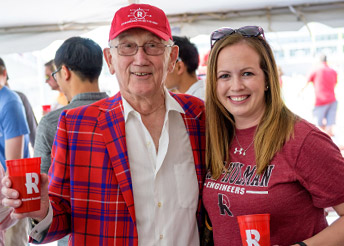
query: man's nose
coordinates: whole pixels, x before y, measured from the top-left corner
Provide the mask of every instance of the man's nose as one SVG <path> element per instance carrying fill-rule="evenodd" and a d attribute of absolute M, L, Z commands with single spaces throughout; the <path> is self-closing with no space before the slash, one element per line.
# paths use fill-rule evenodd
<path fill-rule="evenodd" d="M 137 52 L 134 56 L 135 57 L 135 61 L 141 63 L 145 63 L 147 60 L 148 56 L 145 51 L 144 48 L 145 47 L 139 46 Z"/>

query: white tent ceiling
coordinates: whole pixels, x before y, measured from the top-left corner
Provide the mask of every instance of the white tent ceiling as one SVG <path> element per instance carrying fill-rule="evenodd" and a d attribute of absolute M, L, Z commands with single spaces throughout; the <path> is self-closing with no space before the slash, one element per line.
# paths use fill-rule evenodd
<path fill-rule="evenodd" d="M 213 30 L 223 26 L 239 27 L 245 25 L 260 25 L 267 31 L 278 31 L 297 30 L 307 23 L 312 22 L 319 22 L 334 27 L 344 27 L 344 0 L 211 0 L 149 0 L 145 1 L 125 0 L 60 0 L 56 1 L 38 0 L 2 0 L 0 6 L 1 11 L 0 18 L 0 54 L 17 53 L 42 49 L 57 39 L 62 39 L 81 34 L 102 26 L 109 26 L 115 11 L 131 2 L 138 2 L 151 4 L 159 7 L 164 10 L 170 21 L 173 33 L 177 35 L 184 35 L 190 37 L 200 34 L 208 34 Z"/>

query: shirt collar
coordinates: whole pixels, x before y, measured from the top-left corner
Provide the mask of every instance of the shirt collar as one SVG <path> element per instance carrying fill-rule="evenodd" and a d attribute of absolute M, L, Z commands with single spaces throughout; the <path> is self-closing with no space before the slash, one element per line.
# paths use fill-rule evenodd
<path fill-rule="evenodd" d="M 87 93 L 81 93 L 74 96 L 70 102 L 71 103 L 75 101 L 86 100 L 99 100 L 108 97 L 108 95 L 104 92 L 89 92 Z"/>
<path fill-rule="evenodd" d="M 181 106 L 170 94 L 166 87 L 164 88 L 165 96 L 165 102 L 166 112 L 173 111 L 177 111 L 177 112 L 185 114 L 185 112 Z M 131 112 L 135 112 L 138 114 L 139 114 L 125 99 L 123 96 L 122 99 L 124 114 L 125 121 L 127 121 L 128 117 L 128 116 Z"/>

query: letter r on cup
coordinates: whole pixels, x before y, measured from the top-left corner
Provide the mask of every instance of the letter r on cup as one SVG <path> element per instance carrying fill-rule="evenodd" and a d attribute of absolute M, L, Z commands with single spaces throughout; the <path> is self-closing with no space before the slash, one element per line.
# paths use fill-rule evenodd
<path fill-rule="evenodd" d="M 259 242 L 260 240 L 260 235 L 258 231 L 253 229 L 251 230 L 246 230 L 246 235 L 248 246 L 260 246 Z M 255 237 L 252 237 L 253 236 Z"/>
<path fill-rule="evenodd" d="M 39 193 L 38 185 L 39 179 L 38 174 L 36 173 L 26 173 L 26 183 L 25 185 L 27 189 L 27 194 L 33 194 L 33 189 L 35 193 Z"/>

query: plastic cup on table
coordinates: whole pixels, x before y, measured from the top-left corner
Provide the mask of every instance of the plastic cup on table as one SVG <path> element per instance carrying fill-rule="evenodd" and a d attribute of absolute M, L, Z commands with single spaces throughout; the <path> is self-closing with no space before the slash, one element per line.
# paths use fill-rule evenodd
<path fill-rule="evenodd" d="M 28 158 L 12 160 L 6 160 L 6 164 L 8 171 L 9 178 L 11 179 L 12 184 L 12 188 L 19 192 L 19 198 L 22 202 L 21 206 L 15 209 L 15 213 L 24 213 L 29 212 L 36 211 L 40 209 L 41 196 L 40 181 L 40 171 L 41 157 L 36 157 L 34 158 Z"/>
<path fill-rule="evenodd" d="M 239 224 L 240 232 L 242 240 L 242 246 L 270 246 L 270 214 L 252 214 L 250 215 L 236 216 Z"/>

